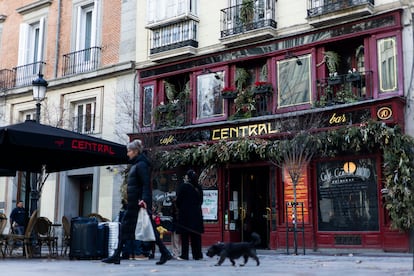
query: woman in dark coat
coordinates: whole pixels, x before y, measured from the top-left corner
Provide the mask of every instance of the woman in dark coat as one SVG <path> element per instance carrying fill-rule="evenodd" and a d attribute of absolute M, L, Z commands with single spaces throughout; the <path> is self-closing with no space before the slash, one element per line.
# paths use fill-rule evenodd
<path fill-rule="evenodd" d="M 181 255 L 177 259 L 185 260 L 189 260 L 189 241 L 191 238 L 191 247 L 193 259 L 198 260 L 203 259 L 201 236 L 204 231 L 203 219 L 201 206 L 203 202 L 203 192 L 201 187 L 198 183 L 198 178 L 196 174 L 193 170 L 189 170 L 184 177 L 184 181 L 177 191 L 176 205 L 178 210 L 177 229 L 176 228 L 177 233 L 181 234 Z"/>
<path fill-rule="evenodd" d="M 128 173 L 127 186 L 127 194 L 128 204 L 121 225 L 118 247 L 113 256 L 102 260 L 103 262 L 108 263 L 120 264 L 120 255 L 123 245 L 130 240 L 135 240 L 135 230 L 137 222 L 139 208 L 146 208 L 151 218 L 152 202 L 152 192 L 150 184 L 150 163 L 143 151 L 143 146 L 141 140 L 134 140 L 127 145 L 127 154 L 131 162 L 131 166 Z M 170 253 L 163 243 L 156 228 L 154 221 L 152 220 L 153 228 L 156 240 L 155 243 L 158 245 L 161 256 L 160 260 L 156 264 L 160 265 L 171 259 L 172 257 Z"/>

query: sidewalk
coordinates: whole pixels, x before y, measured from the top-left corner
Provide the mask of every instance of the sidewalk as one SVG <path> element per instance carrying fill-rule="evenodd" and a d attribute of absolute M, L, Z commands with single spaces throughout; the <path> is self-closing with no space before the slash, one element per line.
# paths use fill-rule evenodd
<path fill-rule="evenodd" d="M 258 250 L 258 254 L 261 264 L 257 267 L 255 262 L 250 259 L 245 267 L 234 266 L 227 260 L 220 266 L 214 266 L 217 262 L 217 258 L 210 258 L 206 257 L 201 261 L 182 261 L 172 260 L 160 266 L 154 264 L 159 258 L 158 253 L 155 260 L 142 261 L 124 260 L 120 265 L 106 264 L 98 260 L 70 260 L 66 257 L 57 259 L 37 258 L 27 260 L 23 258 L 12 258 L 0 259 L 0 265 L 8 274 L 17 276 L 24 275 L 100 275 L 175 275 L 179 276 L 186 275 L 208 276 L 215 275 L 299 275 L 320 275 L 324 276 L 341 275 L 363 276 L 370 275 L 414 275 L 412 254 L 396 253 L 369 252 L 347 253 L 310 252 L 305 255 L 287 255 L 278 251 L 270 250 Z M 235 262 L 239 264 L 243 261 L 239 259 Z"/>

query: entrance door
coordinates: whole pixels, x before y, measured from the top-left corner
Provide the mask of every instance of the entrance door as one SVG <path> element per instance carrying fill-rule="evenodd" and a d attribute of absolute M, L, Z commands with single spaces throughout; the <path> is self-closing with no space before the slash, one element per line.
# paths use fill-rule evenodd
<path fill-rule="evenodd" d="M 268 218 L 269 202 L 269 167 L 250 167 L 248 168 L 239 168 L 230 170 L 230 183 L 229 187 L 230 203 L 230 221 L 232 225 L 229 230 L 238 232 L 240 236 L 240 241 L 250 241 L 252 232 L 255 232 L 259 234 L 261 238 L 261 244 L 257 246 L 260 248 L 269 248 L 269 235 L 270 227 Z"/>

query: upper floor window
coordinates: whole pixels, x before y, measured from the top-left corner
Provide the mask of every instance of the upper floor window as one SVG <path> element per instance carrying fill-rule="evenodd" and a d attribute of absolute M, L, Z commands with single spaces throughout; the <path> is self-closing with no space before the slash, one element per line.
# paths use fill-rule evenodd
<path fill-rule="evenodd" d="M 282 60 L 277 62 L 278 97 L 278 107 L 287 107 L 302 104 L 310 103 L 311 99 L 311 84 L 310 55 Z"/>
<path fill-rule="evenodd" d="M 142 119 L 142 126 L 147 127 L 151 126 L 152 122 L 153 107 L 154 93 L 154 85 L 148 85 L 143 87 L 143 98 Z"/>
<path fill-rule="evenodd" d="M 43 59 L 44 38 L 45 18 L 43 17 L 37 21 L 30 23 L 22 23 L 20 26 L 19 49 L 18 64 L 21 65 L 35 63 Z M 39 72 L 33 72 L 37 74 Z"/>
<path fill-rule="evenodd" d="M 210 119 L 217 117 L 224 117 L 224 100 L 221 95 L 221 91 L 224 86 L 224 71 L 219 72 L 211 73 L 204 74 L 197 76 L 197 86 L 196 97 L 197 101 L 196 106 L 196 110 L 197 120 L 201 120 Z"/>
<path fill-rule="evenodd" d="M 380 92 L 389 92 L 397 90 L 397 56 L 396 37 L 387 37 L 389 38 L 379 39 L 377 42 L 378 63 L 379 81 L 379 88 Z"/>
<path fill-rule="evenodd" d="M 88 49 L 92 47 L 97 46 L 97 38 L 99 2 L 98 0 L 92 1 L 82 1 L 82 3 L 76 7 L 76 17 L 75 49 L 76 51 L 81 50 Z M 87 59 L 88 52 L 85 52 L 85 59 Z"/>
<path fill-rule="evenodd" d="M 73 103 L 74 105 L 74 114 L 73 121 L 74 131 L 81 133 L 95 133 L 96 109 L 96 103 L 95 99 L 91 99 L 80 102 Z"/>
<path fill-rule="evenodd" d="M 19 40 L 18 65 L 15 69 L 16 71 L 16 86 L 23 86 L 30 85 L 32 81 L 39 72 L 42 72 L 42 68 L 44 55 L 44 43 L 45 21 L 45 17 L 42 17 L 32 22 L 25 22 L 20 25 Z"/>
<path fill-rule="evenodd" d="M 171 20 L 175 20 L 184 17 L 191 16 L 189 15 L 197 16 L 197 10 L 198 0 L 147 0 L 147 24 L 155 24 L 159 23 L 163 21 Z"/>

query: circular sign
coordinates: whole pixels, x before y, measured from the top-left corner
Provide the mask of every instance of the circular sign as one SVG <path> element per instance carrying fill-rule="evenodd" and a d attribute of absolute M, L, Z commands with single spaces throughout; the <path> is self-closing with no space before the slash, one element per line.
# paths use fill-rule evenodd
<path fill-rule="evenodd" d="M 389 107 L 382 107 L 378 109 L 377 113 L 377 117 L 382 120 L 386 120 L 392 117 L 393 113 L 391 108 Z"/>

